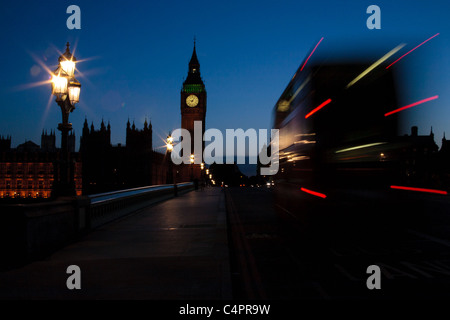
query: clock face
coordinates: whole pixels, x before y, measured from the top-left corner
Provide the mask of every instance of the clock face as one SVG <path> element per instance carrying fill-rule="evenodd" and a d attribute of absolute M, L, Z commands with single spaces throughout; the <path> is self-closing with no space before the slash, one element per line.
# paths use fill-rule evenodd
<path fill-rule="evenodd" d="M 186 104 L 190 107 L 194 107 L 198 105 L 199 100 L 197 96 L 193 95 L 189 95 L 186 100 Z"/>

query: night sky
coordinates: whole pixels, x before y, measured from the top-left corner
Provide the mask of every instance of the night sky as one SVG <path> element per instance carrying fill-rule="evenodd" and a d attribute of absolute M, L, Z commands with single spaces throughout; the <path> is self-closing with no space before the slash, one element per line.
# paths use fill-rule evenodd
<path fill-rule="evenodd" d="M 450 58 L 450 1 L 369 1 L 103 1 L 16 1 L 3 1 L 0 13 L 1 70 L 0 87 L 0 135 L 12 135 L 13 148 L 28 139 L 40 144 L 40 135 L 43 129 L 55 129 L 61 120 L 61 111 L 50 95 L 51 84 L 37 86 L 33 85 L 50 78 L 42 65 L 54 70 L 67 41 L 76 47 L 75 55 L 80 62 L 76 76 L 82 85 L 81 100 L 70 117 L 77 136 L 77 150 L 85 116 L 98 129 L 102 118 L 112 124 L 112 144 L 125 143 L 125 126 L 128 118 L 142 128 L 146 116 L 153 123 L 154 148 L 163 145 L 161 138 L 180 125 L 180 92 L 183 80 L 187 75 L 188 63 L 192 53 L 194 35 L 197 40 L 197 53 L 208 96 L 206 127 L 224 130 L 228 128 L 270 128 L 272 108 L 300 64 L 320 38 L 324 37 L 324 49 L 327 41 L 347 43 L 348 50 L 356 49 L 362 41 L 383 47 L 387 43 L 407 43 L 403 53 L 436 33 L 441 34 L 401 61 L 405 75 L 402 91 L 401 105 L 439 94 L 439 99 L 411 110 L 412 121 L 404 126 L 419 125 L 419 134 L 428 134 L 431 124 L 439 143 L 444 130 L 450 138 L 450 92 L 449 88 Z M 74 3 L 81 8 L 81 30 L 68 30 L 66 8 Z M 374 3 L 381 8 L 381 30 L 368 30 L 366 8 Z"/>

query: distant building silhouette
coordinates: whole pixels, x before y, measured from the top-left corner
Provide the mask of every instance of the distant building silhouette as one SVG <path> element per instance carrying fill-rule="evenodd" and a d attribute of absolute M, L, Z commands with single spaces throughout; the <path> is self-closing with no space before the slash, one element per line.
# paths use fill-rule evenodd
<path fill-rule="evenodd" d="M 441 184 L 445 186 L 449 186 L 450 184 L 450 141 L 446 139 L 445 135 L 445 131 L 442 140 L 441 148 L 439 151 L 438 160 L 438 164 L 439 176 Z"/>
<path fill-rule="evenodd" d="M 11 148 L 11 137 L 4 138 L 0 138 L 0 198 L 47 198 L 51 197 L 55 175 L 54 168 L 59 159 L 60 154 L 55 145 L 55 134 L 52 130 L 49 134 L 43 131 L 41 137 L 41 146 L 31 141 L 27 141 L 17 146 L 17 148 Z M 74 177 L 75 187 L 77 195 L 82 195 L 81 166 L 81 160 L 78 153 L 72 153 L 71 156 L 74 169 Z M 71 134 L 72 139 L 74 140 L 75 135 Z"/>
<path fill-rule="evenodd" d="M 89 128 L 86 118 L 83 129 L 83 134 L 80 140 L 80 150 L 83 166 L 83 194 L 92 194 L 151 185 L 166 183 L 166 179 L 168 167 L 168 160 L 164 155 L 153 150 L 152 145 L 152 125 L 145 120 L 143 129 L 137 129 L 135 123 L 131 124 L 128 119 L 126 130 L 126 145 L 111 146 L 111 128 L 110 123 L 106 127 L 103 119 L 99 130 L 95 130 L 93 122 Z"/>
<path fill-rule="evenodd" d="M 164 181 L 153 180 L 151 167 L 152 167 L 153 152 L 152 147 L 152 123 L 148 124 L 147 118 L 144 123 L 144 127 L 142 130 L 136 129 L 134 122 L 130 128 L 130 121 L 127 122 L 126 137 L 126 173 L 129 186 L 144 186 L 153 184 L 164 183 Z"/>
<path fill-rule="evenodd" d="M 399 157 L 400 161 L 400 166 L 401 182 L 410 185 L 435 187 L 437 183 L 438 168 L 437 168 L 439 153 L 438 154 L 439 148 L 435 142 L 434 138 L 434 134 L 431 128 L 429 135 L 418 135 L 418 127 L 414 125 L 411 129 L 411 134 L 399 137 L 398 140 L 400 147 L 400 153 Z"/>
<path fill-rule="evenodd" d="M 7 136 L 6 138 L 2 136 L 0 138 L 0 152 L 7 151 L 9 151 L 11 148 L 11 136 Z"/>
<path fill-rule="evenodd" d="M 112 162 L 114 159 L 111 154 L 111 145 L 110 141 L 111 135 L 110 125 L 107 129 L 102 119 L 100 130 L 95 130 L 93 122 L 92 122 L 89 130 L 87 119 L 85 119 L 81 138 L 80 139 L 80 152 L 83 165 L 82 172 L 83 190 L 83 194 L 87 194 L 96 193 L 97 189 L 100 192 L 110 189 L 107 187 L 112 184 L 111 180 Z"/>
<path fill-rule="evenodd" d="M 56 150 L 56 138 L 55 133 L 52 129 L 48 135 L 47 130 L 43 130 L 41 136 L 41 148 L 43 152 L 55 152 Z"/>
<path fill-rule="evenodd" d="M 29 153 L 36 152 L 40 151 L 40 146 L 31 141 L 27 141 L 22 144 L 18 145 L 16 149 L 17 152 L 25 152 Z"/>

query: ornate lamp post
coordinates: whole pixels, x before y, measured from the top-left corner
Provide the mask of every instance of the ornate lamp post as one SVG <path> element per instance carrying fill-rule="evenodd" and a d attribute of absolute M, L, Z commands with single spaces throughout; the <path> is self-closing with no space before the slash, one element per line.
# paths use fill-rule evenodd
<path fill-rule="evenodd" d="M 190 159 L 191 175 L 191 179 L 189 180 L 193 181 L 194 179 L 193 170 L 193 166 L 195 158 L 194 159 L 194 154 L 192 154 L 190 155 Z"/>
<path fill-rule="evenodd" d="M 169 171 L 167 179 L 167 183 L 173 183 L 173 170 L 171 157 L 171 153 L 173 149 L 173 138 L 170 133 L 168 134 L 166 141 L 166 150 L 168 155 L 169 161 Z"/>
<path fill-rule="evenodd" d="M 202 191 L 206 183 L 205 182 L 204 171 L 205 167 L 205 163 L 203 161 L 200 166 L 201 171 L 200 173 L 200 177 L 201 189 Z"/>
<path fill-rule="evenodd" d="M 169 158 L 169 170 L 168 183 L 173 183 L 174 185 L 174 195 L 177 196 L 176 173 L 174 177 L 173 172 L 173 163 L 171 157 L 171 153 L 173 149 L 173 144 L 174 140 L 170 133 L 168 134 L 166 141 L 166 150 L 168 154 Z"/>
<path fill-rule="evenodd" d="M 66 50 L 59 58 L 59 63 L 58 67 L 54 72 L 52 78 L 52 94 L 55 95 L 57 103 L 61 109 L 62 115 L 62 123 L 58 124 L 58 128 L 61 132 L 61 153 L 59 167 L 59 176 L 55 173 L 54 189 L 55 195 L 62 196 L 68 196 L 75 195 L 75 191 L 74 182 L 71 175 L 71 166 L 69 166 L 68 133 L 72 129 L 72 125 L 69 121 L 69 115 L 75 108 L 75 104 L 79 102 L 80 93 L 81 89 L 81 85 L 74 76 L 76 62 L 76 58 L 70 53 L 69 43 L 66 43 Z M 57 168 L 54 173 L 58 172 Z"/>

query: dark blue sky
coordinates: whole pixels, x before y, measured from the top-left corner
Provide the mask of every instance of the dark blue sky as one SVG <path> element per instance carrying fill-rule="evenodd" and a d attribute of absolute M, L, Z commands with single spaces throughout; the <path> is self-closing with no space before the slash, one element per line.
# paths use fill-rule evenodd
<path fill-rule="evenodd" d="M 16 1 L 3 2 L 0 14 L 1 69 L 0 88 L 0 135 L 11 134 L 13 147 L 29 139 L 39 144 L 42 129 L 56 128 L 61 119 L 59 108 L 53 100 L 49 103 L 51 85 L 28 87 L 32 84 L 49 79 L 38 60 L 54 70 L 57 62 L 58 50 L 63 51 L 66 43 L 77 44 L 75 55 L 81 61 L 76 67 L 84 74 L 76 76 L 82 84 L 81 101 L 70 117 L 77 135 L 77 148 L 85 116 L 98 128 L 102 118 L 112 124 L 112 143 L 125 143 L 125 123 L 129 117 L 141 129 L 146 116 L 152 121 L 154 133 L 154 147 L 162 145 L 158 137 L 180 126 L 180 91 L 192 52 L 194 34 L 197 38 L 197 52 L 208 95 L 207 128 L 270 128 L 272 108 L 299 65 L 320 38 L 354 44 L 355 48 L 363 41 L 382 46 L 388 39 L 406 43 L 411 48 L 436 33 L 440 35 L 407 57 L 406 75 L 401 103 L 406 104 L 438 94 L 439 99 L 413 111 L 415 119 L 420 118 L 419 134 L 428 133 L 432 124 L 438 141 L 446 130 L 450 138 L 450 115 L 449 76 L 450 38 L 449 1 L 348 1 L 347 1 L 85 1 Z M 371 3 L 381 7 L 381 30 L 368 30 L 366 26 L 366 9 Z M 68 30 L 66 8 L 74 3 L 81 8 L 81 30 Z"/>

